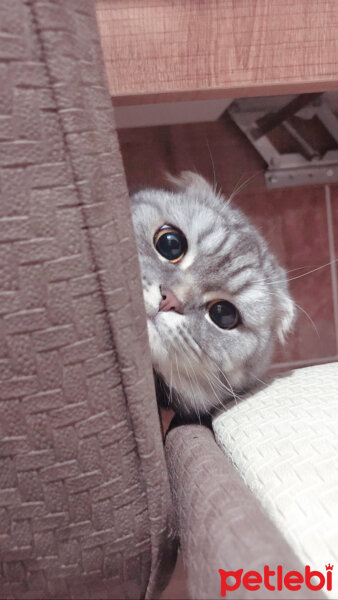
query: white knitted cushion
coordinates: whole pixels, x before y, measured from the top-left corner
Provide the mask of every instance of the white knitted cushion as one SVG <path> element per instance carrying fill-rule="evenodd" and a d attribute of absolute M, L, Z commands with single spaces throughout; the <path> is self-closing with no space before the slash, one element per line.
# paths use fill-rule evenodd
<path fill-rule="evenodd" d="M 297 370 L 279 378 L 263 389 L 237 404 L 233 402 L 218 416 L 213 419 L 213 427 L 217 443 L 231 459 L 250 488 L 303 563 L 325 573 L 325 564 L 334 564 L 332 597 L 338 599 L 338 363 L 331 363 Z"/>

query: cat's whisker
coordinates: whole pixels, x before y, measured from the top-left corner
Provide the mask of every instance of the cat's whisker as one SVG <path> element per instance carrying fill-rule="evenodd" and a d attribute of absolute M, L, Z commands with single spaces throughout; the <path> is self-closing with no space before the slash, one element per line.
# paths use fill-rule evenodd
<path fill-rule="evenodd" d="M 202 391 L 196 375 L 196 373 L 192 363 L 190 359 L 195 360 L 197 366 L 199 367 L 201 366 L 200 353 L 196 356 L 196 353 L 189 342 L 193 342 L 195 346 L 196 343 L 192 336 L 189 336 L 189 340 L 186 339 L 185 332 L 182 330 L 180 330 L 180 336 L 179 340 L 185 352 L 185 356 L 188 361 L 195 379 L 198 390 Z"/>
<path fill-rule="evenodd" d="M 213 378 L 215 381 L 215 385 L 217 385 L 217 387 L 223 391 L 225 390 L 226 392 L 231 393 L 231 391 L 216 375 L 213 371 L 210 371 L 209 373 Z"/>
<path fill-rule="evenodd" d="M 303 274 L 293 277 L 290 278 L 286 280 L 288 282 L 308 275 L 318 271 L 326 267 L 330 266 L 335 263 L 338 262 L 338 259 L 335 259 L 325 264 L 311 270 Z M 279 283 L 280 283 L 280 281 L 276 282 Z M 275 281 L 272 283 L 276 283 Z M 267 283 L 270 284 L 270 282 Z"/>
<path fill-rule="evenodd" d="M 176 370 L 180 381 L 181 387 L 182 388 L 183 388 L 182 379 L 181 380 L 181 375 L 178 365 L 177 354 L 175 351 L 174 353 L 176 365 Z"/>
<path fill-rule="evenodd" d="M 266 285 L 272 285 L 280 283 L 284 283 L 285 281 L 289 282 L 303 277 L 318 271 L 322 269 L 338 262 L 338 259 L 335 259 L 331 261 L 300 275 L 286 279 L 276 280 L 268 280 L 268 278 L 265 282 Z M 249 283 L 255 284 L 257 283 L 258 284 L 262 282 L 260 281 L 253 281 Z"/>
<path fill-rule="evenodd" d="M 228 378 L 223 371 L 219 366 L 218 369 L 223 377 L 225 378 L 227 383 L 230 387 L 230 389 L 229 390 L 225 384 L 221 382 L 227 390 L 232 395 L 235 402 L 236 404 L 238 399 L 239 401 L 240 399 L 240 397 L 235 393 L 231 384 Z"/>
<path fill-rule="evenodd" d="M 225 406 L 226 403 L 229 399 L 229 392 L 231 391 L 226 390 L 218 384 L 217 381 L 214 381 L 213 385 L 215 385 L 217 390 L 219 390 L 221 397 L 218 397 L 218 403 L 220 403 L 216 406 L 213 407 L 218 408 L 220 404 L 221 406 Z"/>
<path fill-rule="evenodd" d="M 227 200 L 228 203 L 231 203 L 234 197 L 236 196 L 248 186 L 251 181 L 259 175 L 263 173 L 265 171 L 262 169 L 259 170 L 245 180 L 241 185 L 236 184 L 236 185 L 233 191 Z"/>
<path fill-rule="evenodd" d="M 169 405 L 173 404 L 172 403 L 172 361 L 170 361 L 170 376 L 169 393 Z"/>
<path fill-rule="evenodd" d="M 230 387 L 230 389 L 222 382 L 218 379 L 216 375 L 210 370 L 209 373 L 216 377 L 216 378 L 226 391 L 232 395 L 235 401 L 238 399 L 240 400 L 240 397 L 236 395 L 229 380 L 225 374 L 222 370 L 217 364 L 216 366 L 226 380 L 228 384 Z M 205 352 L 205 353 L 212 365 L 216 365 L 215 364 L 214 360 L 210 357 L 210 355 Z M 191 339 L 193 340 L 195 344 L 197 344 L 196 340 L 190 335 Z"/>
<path fill-rule="evenodd" d="M 264 385 L 268 387 L 269 385 L 269 384 L 256 376 L 253 372 L 249 371 L 250 375 L 251 375 L 259 382 Z"/>
<path fill-rule="evenodd" d="M 183 348 L 185 351 L 185 356 L 188 362 L 192 372 L 193 373 L 197 388 L 201 389 L 200 388 L 200 385 L 199 385 L 195 370 L 189 357 L 189 352 L 187 352 L 187 350 Z"/>
<path fill-rule="evenodd" d="M 181 336 L 182 334 L 181 330 L 179 330 L 177 336 L 175 336 L 175 343 L 179 345 L 182 350 L 182 355 L 183 353 L 184 358 L 188 360 L 190 367 L 191 365 L 191 363 L 190 363 L 186 345 L 184 345 L 183 340 Z M 187 369 L 185 364 L 183 362 L 186 371 L 188 376 L 188 374 Z"/>
<path fill-rule="evenodd" d="M 209 375 L 213 378 L 214 384 L 215 385 L 216 385 L 218 389 L 222 391 L 223 395 L 225 392 L 227 397 L 230 392 L 231 394 L 230 389 L 228 389 L 226 385 L 220 381 L 218 377 L 215 375 L 214 370 L 213 371 L 215 365 L 213 361 L 212 361 L 210 366 L 209 367 L 208 371 Z"/>
<path fill-rule="evenodd" d="M 200 363 L 201 358 L 202 354 L 201 350 L 195 339 L 187 332 L 186 332 L 182 329 L 180 330 L 181 338 L 184 341 L 186 345 L 190 350 L 197 363 Z"/>
<path fill-rule="evenodd" d="M 220 400 L 216 392 L 215 391 L 214 387 L 208 375 L 205 372 L 205 376 L 209 383 L 211 390 L 212 390 L 217 401 L 217 403 L 215 406 L 213 403 L 213 407 L 215 407 L 219 406 Z"/>
<path fill-rule="evenodd" d="M 176 368 L 180 383 L 181 389 L 184 389 L 185 387 L 183 384 L 180 370 L 178 366 L 177 354 L 175 351 L 175 354 Z M 195 409 L 195 411 L 199 418 L 200 419 L 198 408 L 195 401 L 195 395 L 192 387 L 192 397 Z M 180 341 L 176 336 L 176 340 Z"/>
<path fill-rule="evenodd" d="M 214 378 L 215 382 L 215 384 L 221 392 L 227 391 L 226 398 L 222 398 L 220 399 L 217 395 L 218 403 L 219 403 L 224 407 L 226 403 L 229 398 L 228 399 L 228 394 L 232 395 L 236 403 L 237 403 L 236 399 L 236 395 L 234 393 L 232 389 L 232 391 L 222 382 L 219 379 L 212 371 L 209 371 L 209 375 L 210 375 Z M 207 378 L 209 382 L 211 386 L 212 384 L 210 380 L 208 376 Z M 219 404 L 215 407 L 219 407 Z"/>
<path fill-rule="evenodd" d="M 182 343 L 182 338 L 185 342 L 185 350 L 186 354 L 185 355 L 191 367 L 198 388 L 201 392 L 201 388 L 199 383 L 197 379 L 195 370 L 189 358 L 189 353 L 187 353 L 187 349 L 191 349 L 187 341 L 184 337 L 183 334 L 180 340 Z M 217 404 L 213 404 L 213 408 L 217 408 L 222 401 L 216 393 L 214 388 L 206 372 L 204 372 L 204 376 L 208 381 L 211 388 L 217 400 Z M 201 366 L 201 363 L 199 359 L 197 362 L 197 366 Z M 211 371 L 209 371 L 209 375 L 213 375 Z M 196 359 L 195 355 L 192 357 Z M 225 386 L 223 386 L 224 390 Z"/>
<path fill-rule="evenodd" d="M 188 362 L 195 380 L 196 384 L 198 390 L 201 391 L 201 388 L 197 378 L 196 373 L 190 360 L 189 356 L 189 352 L 190 348 L 188 343 L 183 334 L 183 332 L 181 329 L 178 333 L 176 340 L 183 350 L 184 355 Z M 199 413 L 196 401 L 195 400 L 195 394 L 192 387 L 193 399 L 196 410 L 200 420 L 200 418 Z M 186 372 L 187 370 L 187 374 L 188 376 L 188 372 L 185 365 Z"/>
<path fill-rule="evenodd" d="M 209 154 L 213 171 L 213 188 L 215 193 L 217 194 L 217 188 L 216 175 L 215 166 L 211 151 L 208 139 L 206 135 L 205 134 L 205 139 Z"/>
<path fill-rule="evenodd" d="M 295 302 L 294 301 L 295 306 L 304 313 L 307 318 L 308 318 L 314 329 L 319 339 L 320 339 L 321 336 L 320 335 L 316 325 L 309 314 L 301 306 Z"/>
<path fill-rule="evenodd" d="M 185 355 L 191 367 L 198 389 L 201 390 L 200 384 L 198 382 L 196 375 L 196 373 L 190 361 L 188 356 L 187 349 L 191 349 L 186 339 L 182 336 L 180 340 L 182 346 L 182 339 L 185 341 L 185 345 L 184 349 L 186 354 Z M 215 395 L 217 401 L 217 405 L 213 404 L 213 408 L 219 406 L 220 400 L 217 394 L 216 393 L 214 388 L 206 372 L 204 372 L 204 375 L 206 379 L 207 379 L 212 390 L 214 395 Z M 197 364 L 200 365 L 200 361 L 197 361 Z"/>
<path fill-rule="evenodd" d="M 200 416 L 195 398 L 195 392 L 191 377 L 190 378 L 189 372 L 185 364 L 184 365 L 184 366 L 188 379 L 191 389 L 192 396 L 195 407 L 199 420 L 199 421 L 201 425 L 201 421 Z"/>
<path fill-rule="evenodd" d="M 304 269 L 307 269 L 312 268 L 311 265 L 306 265 L 302 266 L 290 269 L 285 271 L 286 274 L 297 271 Z M 266 281 L 270 281 L 270 280 L 267 276 Z"/>
<path fill-rule="evenodd" d="M 242 173 L 242 174 L 235 184 L 235 185 L 232 192 L 227 200 L 229 202 L 231 202 L 232 198 L 235 197 L 235 196 L 237 192 L 240 187 L 241 184 L 242 186 L 242 181 L 244 177 L 244 173 Z"/>

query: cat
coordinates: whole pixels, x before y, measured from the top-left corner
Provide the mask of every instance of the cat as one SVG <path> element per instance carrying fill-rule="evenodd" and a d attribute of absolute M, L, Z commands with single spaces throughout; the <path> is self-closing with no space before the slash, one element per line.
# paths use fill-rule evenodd
<path fill-rule="evenodd" d="M 201 176 L 191 172 L 184 172 L 178 177 L 169 177 L 175 191 L 159 189 L 144 189 L 131 196 L 131 208 L 140 264 L 150 346 L 153 366 L 157 379 L 163 380 L 169 406 L 178 414 L 184 416 L 210 415 L 228 401 L 255 387 L 269 367 L 276 339 L 283 341 L 292 328 L 295 318 L 295 306 L 289 292 L 285 272 L 270 251 L 266 243 L 244 214 L 238 209 Z"/>

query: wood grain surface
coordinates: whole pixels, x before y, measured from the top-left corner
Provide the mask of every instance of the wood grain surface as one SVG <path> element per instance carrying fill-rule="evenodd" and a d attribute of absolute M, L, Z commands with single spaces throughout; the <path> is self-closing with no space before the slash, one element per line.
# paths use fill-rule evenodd
<path fill-rule="evenodd" d="M 338 89 L 338 0 L 96 0 L 97 16 L 110 90 L 116 104 L 128 104 L 169 100 L 195 99 L 206 97 L 267 95 Z"/>

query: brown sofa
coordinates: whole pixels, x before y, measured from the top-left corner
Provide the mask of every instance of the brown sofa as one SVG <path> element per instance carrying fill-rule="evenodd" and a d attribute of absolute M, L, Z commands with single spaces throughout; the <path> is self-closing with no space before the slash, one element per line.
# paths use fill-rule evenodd
<path fill-rule="evenodd" d="M 127 191 L 117 142 L 110 96 L 107 91 L 92 0 L 29 1 L 5 0 L 0 3 L 0 212 L 0 286 L 1 344 L 0 367 L 1 481 L 0 504 L 1 598 L 111 598 L 153 596 L 164 560 L 170 564 L 175 551 L 171 537 L 169 488 L 149 355 L 137 259 L 129 212 Z"/>
<path fill-rule="evenodd" d="M 273 556 L 296 568 L 297 561 L 216 445 L 210 430 L 199 426 L 181 426 L 168 433 L 166 447 L 173 497 L 172 504 L 151 368 L 137 258 L 122 164 L 116 136 L 111 102 L 106 85 L 92 0 L 2 0 L 0 7 L 0 367 L 0 549 L 1 555 L 0 598 L 157 598 L 171 573 L 176 553 L 176 529 L 179 533 L 192 598 L 219 597 L 218 568 L 231 564 L 231 557 L 245 561 L 247 569 Z"/>

